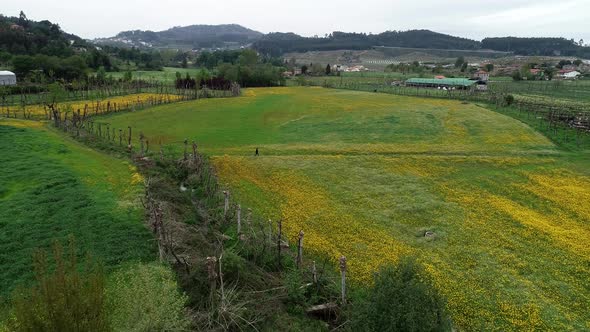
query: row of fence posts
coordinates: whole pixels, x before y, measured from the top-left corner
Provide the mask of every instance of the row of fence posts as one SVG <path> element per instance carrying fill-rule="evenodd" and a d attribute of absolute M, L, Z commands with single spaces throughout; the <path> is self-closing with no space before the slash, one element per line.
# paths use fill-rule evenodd
<path fill-rule="evenodd" d="M 277 237 L 276 241 L 277 253 L 277 264 L 280 270 L 282 267 L 283 255 L 282 250 L 284 247 L 288 247 L 283 240 L 283 222 L 281 218 L 277 222 Z M 339 260 L 339 265 L 341 277 L 341 300 L 342 304 L 346 304 L 346 283 L 347 261 L 345 256 L 341 256 Z M 304 231 L 300 230 L 297 237 L 296 259 L 295 260 L 297 269 L 302 269 L 303 265 Z M 241 204 L 237 204 L 236 213 L 236 224 L 238 240 L 242 241 L 242 211 Z M 228 218 L 228 214 L 230 209 L 230 190 L 223 190 L 224 202 L 224 218 Z M 318 280 L 317 270 L 315 261 L 312 261 L 311 270 L 313 284 L 317 284 Z M 208 257 L 207 259 L 208 271 L 215 271 L 217 274 L 216 269 L 211 267 L 211 264 L 215 265 L 216 257 Z M 214 279 L 216 275 L 214 273 L 209 275 L 210 280 Z M 250 220 L 251 209 L 248 209 L 249 213 L 247 220 Z M 269 219 L 269 224 L 273 224 Z"/>
<path fill-rule="evenodd" d="M 532 116 L 539 120 L 539 128 L 548 135 L 557 141 L 561 141 L 565 143 L 570 142 L 570 137 L 567 132 L 574 131 L 573 138 L 578 148 L 582 146 L 584 138 L 590 135 L 590 112 L 586 112 L 564 109 L 557 107 L 552 107 L 545 105 L 541 105 L 517 102 L 515 105 L 519 113 L 525 112 L 528 119 Z"/>
<path fill-rule="evenodd" d="M 156 97 L 151 96 L 146 100 L 141 100 L 139 96 L 137 101 L 128 102 L 112 102 L 107 100 L 106 103 L 97 100 L 96 102 L 86 103 L 84 107 L 84 114 L 102 115 L 124 111 L 132 111 L 158 105 L 168 104 L 176 102 L 210 98 L 217 98 L 236 97 L 240 95 L 241 89 L 239 85 L 234 83 L 228 90 L 211 90 L 206 87 L 197 90 L 195 89 L 189 91 L 177 90 L 175 94 L 164 93 Z M 6 111 L 0 113 L 8 118 L 18 118 L 18 114 L 22 112 L 22 118 L 27 119 L 40 118 L 25 107 L 14 107 L 6 106 Z M 47 120 L 51 120 L 54 115 L 45 104 L 36 104 L 43 105 L 43 109 L 45 114 L 43 119 Z M 71 111 L 58 111 L 57 115 L 66 117 Z"/>
<path fill-rule="evenodd" d="M 155 205 L 150 208 L 152 219 L 152 227 L 159 243 L 159 253 L 160 259 L 163 259 L 166 245 L 163 243 L 167 238 L 165 234 L 161 211 Z M 95 122 L 88 122 L 87 125 L 88 134 L 103 139 L 112 144 L 114 144 L 116 138 L 115 133 L 118 131 L 107 124 L 98 123 L 97 128 Z M 207 257 L 207 268 L 211 291 L 213 295 L 217 286 L 217 278 L 221 277 L 221 271 L 215 266 L 219 260 L 215 257 Z M 277 264 L 280 270 L 283 268 L 283 248 L 288 247 L 283 240 L 283 221 L 279 219 L 277 225 L 277 237 L 276 241 L 277 253 Z M 297 236 L 296 266 L 299 269 L 303 269 L 304 241 L 305 232 L 301 229 Z M 343 255 L 339 261 L 341 277 L 341 300 L 344 305 L 346 302 L 346 259 Z M 122 129 L 118 129 L 119 146 L 121 147 L 124 139 L 126 139 L 128 153 L 133 154 L 132 127 L 128 126 L 126 136 Z M 236 222 L 238 241 L 244 241 L 243 233 L 242 210 L 241 204 L 238 204 L 236 211 Z M 138 137 L 140 146 L 139 155 L 142 159 L 148 152 L 149 148 L 149 142 L 141 131 Z M 230 191 L 225 189 L 222 193 L 224 198 L 223 207 L 223 214 L 225 219 L 229 218 L 230 206 Z M 318 281 L 318 275 L 315 261 L 313 261 L 311 266 L 312 280 L 315 285 Z M 198 160 L 197 144 L 192 141 L 193 163 L 197 164 Z M 184 147 L 183 160 L 185 161 L 189 160 L 188 147 L 188 139 L 183 142 Z M 252 210 L 248 209 L 247 221 L 250 221 Z M 160 150 L 160 158 L 163 158 L 162 150 Z M 102 130 L 103 125 L 106 125 L 106 131 Z M 66 127 L 67 131 L 73 127 Z M 77 132 L 76 136 L 80 136 Z"/>

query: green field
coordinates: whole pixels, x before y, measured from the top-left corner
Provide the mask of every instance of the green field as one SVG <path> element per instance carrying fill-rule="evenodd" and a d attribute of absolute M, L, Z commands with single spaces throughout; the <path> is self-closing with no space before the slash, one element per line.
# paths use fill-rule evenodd
<path fill-rule="evenodd" d="M 142 131 L 151 142 L 162 142 L 170 149 L 178 149 L 183 139 L 196 140 L 201 150 L 211 155 L 222 183 L 228 186 L 237 200 L 266 218 L 283 219 L 287 236 L 292 242 L 300 228 L 305 231 L 306 251 L 335 260 L 345 254 L 349 261 L 350 277 L 357 286 L 366 285 L 377 268 L 404 255 L 416 255 L 435 279 L 437 288 L 446 296 L 455 326 L 469 330 L 590 330 L 590 280 L 590 247 L 585 239 L 590 235 L 590 210 L 586 204 L 590 198 L 590 160 L 588 152 L 573 154 L 561 151 L 546 138 L 521 122 L 479 106 L 450 100 L 426 99 L 317 88 L 246 89 L 244 97 L 186 102 L 102 118 L 116 127 L 132 126 L 136 132 Z M 425 237 L 425 231 L 435 232 L 433 237 Z M 261 157 L 252 156 L 258 146 Z"/>
<path fill-rule="evenodd" d="M 49 129 L 39 122 L 0 119 L 0 160 L 3 170 L 0 174 L 0 298 L 6 299 L 17 285 L 30 282 L 32 278 L 32 254 L 35 248 L 49 248 L 54 241 L 67 242 L 70 235 L 74 236 L 80 254 L 87 253 L 103 262 L 109 270 L 128 261 L 153 260 L 155 249 L 150 231 L 143 224 L 143 210 L 138 200 L 143 190 L 143 178 L 129 162 L 104 155 L 81 145 Z"/>

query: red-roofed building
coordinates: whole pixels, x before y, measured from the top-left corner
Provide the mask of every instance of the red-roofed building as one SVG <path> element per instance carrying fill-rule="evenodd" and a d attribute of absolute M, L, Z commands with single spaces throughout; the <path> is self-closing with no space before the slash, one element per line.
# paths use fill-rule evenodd
<path fill-rule="evenodd" d="M 474 74 L 474 78 L 476 78 L 481 81 L 487 82 L 489 79 L 490 74 L 487 71 L 483 70 L 479 70 Z"/>

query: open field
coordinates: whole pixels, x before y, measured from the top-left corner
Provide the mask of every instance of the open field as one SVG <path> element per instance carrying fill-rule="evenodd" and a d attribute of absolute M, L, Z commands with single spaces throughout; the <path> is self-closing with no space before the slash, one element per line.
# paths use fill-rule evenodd
<path fill-rule="evenodd" d="M 127 261 L 152 260 L 155 250 L 150 231 L 143 225 L 143 210 L 139 202 L 143 187 L 143 179 L 131 163 L 105 155 L 83 146 L 54 132 L 38 122 L 0 119 L 0 163 L 3 168 L 0 177 L 0 297 L 6 300 L 15 285 L 29 282 L 32 278 L 32 253 L 35 248 L 48 248 L 56 240 L 65 243 L 70 235 L 74 235 L 78 251 L 88 253 L 105 263 L 107 269 L 117 267 Z"/>
<path fill-rule="evenodd" d="M 359 285 L 368 284 L 376 267 L 408 254 L 417 255 L 434 277 L 438 288 L 447 297 L 454 322 L 460 328 L 471 330 L 590 330 L 590 280 L 590 247 L 585 239 L 590 236 L 590 210 L 586 204 L 590 198 L 590 159 L 587 152 L 575 155 L 561 151 L 546 138 L 520 122 L 478 106 L 449 100 L 425 99 L 320 88 L 247 89 L 242 98 L 191 101 L 157 107 L 139 112 L 114 115 L 102 119 L 117 127 L 130 126 L 145 133 L 150 141 L 177 145 L 185 139 L 197 141 L 200 149 L 211 155 L 220 177 L 242 204 L 271 219 L 283 218 L 285 231 L 292 242 L 300 228 L 305 231 L 305 250 L 335 260 L 341 255 L 347 255 L 351 278 Z M 435 232 L 433 237 L 425 237 L 425 231 Z M 261 157 L 252 156 L 258 146 Z"/>

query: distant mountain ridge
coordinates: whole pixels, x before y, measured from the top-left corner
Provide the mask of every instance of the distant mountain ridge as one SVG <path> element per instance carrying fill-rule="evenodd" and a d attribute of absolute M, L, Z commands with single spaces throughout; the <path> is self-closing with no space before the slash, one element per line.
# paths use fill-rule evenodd
<path fill-rule="evenodd" d="M 287 53 L 296 52 L 344 50 L 367 50 L 377 47 L 393 47 L 448 50 L 464 50 L 468 51 L 487 50 L 509 52 L 519 55 L 528 55 L 551 56 L 555 55 L 590 58 L 590 49 L 565 38 L 524 38 L 510 37 L 488 38 L 479 41 L 426 30 L 388 31 L 377 34 L 334 32 L 324 37 L 305 37 L 292 33 L 275 32 L 264 34 L 236 24 L 226 24 L 222 25 L 194 25 L 182 27 L 174 27 L 160 32 L 136 30 L 121 32 L 114 37 L 93 40 L 95 43 L 117 46 L 148 48 L 201 49 L 234 49 L 242 47 L 251 47 L 263 54 L 277 57 Z"/>
<path fill-rule="evenodd" d="M 160 48 L 232 48 L 248 45 L 261 38 L 263 34 L 236 24 L 225 24 L 221 25 L 193 25 L 181 27 L 179 26 L 162 31 L 156 32 L 152 31 L 134 30 L 121 32 L 114 37 L 97 39 L 93 42 L 100 44 L 106 44 L 117 46 L 151 47 Z"/>

